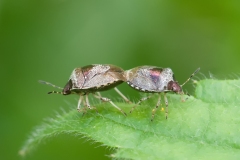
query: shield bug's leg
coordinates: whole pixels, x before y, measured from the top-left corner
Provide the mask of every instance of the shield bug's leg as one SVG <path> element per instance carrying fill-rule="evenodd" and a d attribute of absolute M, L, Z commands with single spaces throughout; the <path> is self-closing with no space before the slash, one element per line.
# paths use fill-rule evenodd
<path fill-rule="evenodd" d="M 168 117 L 168 102 L 166 94 L 166 92 L 164 92 L 164 99 L 166 107 L 165 114 L 167 120 Z"/>
<path fill-rule="evenodd" d="M 93 109 L 96 110 L 97 114 L 98 112 L 97 108 L 93 106 L 91 108 L 91 106 L 88 99 L 88 94 L 86 94 L 86 102 L 89 109 Z"/>
<path fill-rule="evenodd" d="M 126 116 L 128 115 L 120 108 L 116 105 L 109 99 L 108 98 L 99 96 L 93 93 L 94 96 L 99 99 L 105 102 L 109 102 L 109 103 L 113 105 L 111 106 L 113 106 L 117 109 L 123 114 Z"/>
<path fill-rule="evenodd" d="M 85 101 L 83 97 L 82 96 L 83 106 L 84 106 L 82 110 L 83 110 L 83 112 L 82 116 L 84 116 L 87 112 L 87 106 Z"/>
<path fill-rule="evenodd" d="M 97 114 L 98 112 L 97 110 L 96 107 L 91 107 L 89 102 L 88 95 L 89 94 L 84 95 L 86 96 L 86 104 L 89 109 L 93 109 L 96 110 Z"/>
<path fill-rule="evenodd" d="M 130 110 L 130 113 L 132 113 L 132 112 L 136 107 L 136 106 L 141 104 L 142 102 L 151 98 L 153 94 L 150 95 L 146 97 L 141 98 L 135 106 L 131 108 L 133 109 Z"/>
<path fill-rule="evenodd" d="M 132 103 L 127 97 L 126 99 L 126 95 L 125 97 L 115 86 L 114 89 L 127 103 Z"/>
<path fill-rule="evenodd" d="M 79 113 L 80 111 L 81 103 L 83 98 L 84 97 L 80 95 L 80 98 L 79 99 L 77 109 Z"/>
<path fill-rule="evenodd" d="M 158 108 L 161 102 L 161 93 L 158 94 L 159 96 L 156 106 L 152 111 L 152 116 L 151 121 L 153 121 L 156 111 Z"/>
<path fill-rule="evenodd" d="M 86 106 L 90 109 L 92 109 L 89 103 L 88 96 L 88 94 L 84 95 L 86 96 Z"/>
<path fill-rule="evenodd" d="M 127 116 L 127 114 L 121 109 L 117 106 L 109 99 L 108 98 L 109 101 L 108 102 L 110 103 L 116 108 L 125 116 Z"/>
<path fill-rule="evenodd" d="M 183 94 L 184 96 L 184 92 L 182 92 L 181 97 L 181 101 L 184 102 L 190 97 L 190 94 L 186 93 L 186 95 L 189 96 L 184 99 Z"/>
<path fill-rule="evenodd" d="M 99 97 L 102 97 L 100 92 L 96 92 Z M 103 101 L 99 99 L 101 103 Z"/>
<path fill-rule="evenodd" d="M 100 92 L 96 92 L 98 96 L 100 96 L 101 98 L 101 93 Z"/>
<path fill-rule="evenodd" d="M 86 94 L 86 104 L 89 109 L 93 109 L 96 110 L 97 114 L 98 113 L 98 109 L 97 111 L 96 107 L 91 107 L 90 102 L 89 104 L 88 94 Z"/>

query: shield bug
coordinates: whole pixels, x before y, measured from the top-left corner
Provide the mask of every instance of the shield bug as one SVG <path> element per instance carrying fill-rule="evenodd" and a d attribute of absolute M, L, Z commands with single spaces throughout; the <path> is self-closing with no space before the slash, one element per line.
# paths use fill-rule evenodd
<path fill-rule="evenodd" d="M 79 68 L 75 68 L 72 73 L 67 83 L 64 88 L 59 87 L 52 84 L 48 82 L 42 81 L 39 82 L 42 83 L 58 88 L 63 90 L 61 92 L 55 91 L 48 92 L 48 94 L 55 93 L 65 95 L 76 94 L 80 96 L 77 107 L 78 111 L 80 111 L 81 103 L 83 102 L 86 107 L 90 109 L 92 109 L 89 102 L 88 97 L 89 94 L 92 93 L 94 97 L 103 101 L 111 103 L 114 107 L 120 111 L 125 115 L 127 114 L 109 99 L 105 97 L 102 97 L 99 92 L 102 91 L 108 90 L 114 88 L 117 93 L 127 102 L 132 103 L 115 87 L 118 85 L 125 81 L 126 81 L 124 75 L 124 70 L 121 68 L 113 65 L 107 64 L 93 64 L 95 65 L 90 65 Z M 84 98 L 83 96 L 85 96 L 85 100 Z M 98 93 L 100 94 L 95 94 Z"/>
<path fill-rule="evenodd" d="M 166 95 L 166 93 L 171 91 L 175 93 L 183 95 L 184 93 L 182 90 L 182 86 L 186 84 L 200 69 L 199 67 L 181 86 L 176 80 L 175 82 L 175 80 L 173 71 L 169 68 L 164 68 L 153 66 L 141 66 L 125 71 L 126 82 L 133 88 L 139 91 L 149 93 L 157 93 L 160 95 L 159 96 L 155 109 L 152 110 L 152 116 L 151 121 L 152 121 L 155 115 L 155 113 L 160 104 L 161 100 L 161 94 L 163 91 L 164 95 L 164 99 L 166 107 L 165 114 L 167 120 L 168 116 L 168 101 Z M 134 109 L 135 107 L 141 103 L 141 102 L 151 98 L 152 95 L 147 96 L 149 97 L 144 97 L 138 101 L 138 103 L 131 109 L 130 114 Z M 184 101 L 183 98 L 182 101 Z"/>

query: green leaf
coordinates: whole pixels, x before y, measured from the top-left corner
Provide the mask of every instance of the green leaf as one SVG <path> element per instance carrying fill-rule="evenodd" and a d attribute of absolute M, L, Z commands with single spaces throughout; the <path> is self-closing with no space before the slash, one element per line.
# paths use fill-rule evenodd
<path fill-rule="evenodd" d="M 110 156 L 117 159 L 182 159 L 240 159 L 240 80 L 216 80 L 209 79 L 196 82 L 195 98 L 191 96 L 184 102 L 180 101 L 180 95 L 171 94 L 167 94 L 169 105 L 169 114 L 166 121 L 164 110 L 161 110 L 162 105 L 157 112 L 153 122 L 151 122 L 151 113 L 156 104 L 158 98 L 157 95 L 150 99 L 144 102 L 139 106 L 130 114 L 126 117 L 108 103 L 103 103 L 96 105 L 100 114 L 98 114 L 93 110 L 88 112 L 83 116 L 74 109 L 68 112 L 51 119 L 47 122 L 36 128 L 28 138 L 20 151 L 21 155 L 25 155 L 32 151 L 38 144 L 58 134 L 70 134 L 82 136 L 101 143 L 106 146 L 116 149 Z M 121 108 L 128 113 L 133 106 L 133 104 L 115 103 Z"/>

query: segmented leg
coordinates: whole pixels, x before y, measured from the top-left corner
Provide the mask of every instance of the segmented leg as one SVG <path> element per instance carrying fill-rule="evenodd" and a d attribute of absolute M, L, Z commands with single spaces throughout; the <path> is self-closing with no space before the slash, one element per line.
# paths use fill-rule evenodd
<path fill-rule="evenodd" d="M 116 105 L 109 99 L 108 98 L 99 96 L 95 94 L 93 94 L 95 97 L 105 102 L 109 102 L 109 103 L 113 105 L 111 106 L 113 106 L 117 109 L 123 114 L 126 116 L 128 115 L 120 108 Z"/>
<path fill-rule="evenodd" d="M 81 94 L 79 99 L 77 108 L 78 112 L 81 112 L 81 104 L 83 100 L 84 104 L 84 107 L 82 108 L 83 114 L 82 116 L 85 115 L 86 111 L 85 101 L 83 99 L 83 95 L 82 97 Z"/>
<path fill-rule="evenodd" d="M 86 104 L 89 109 L 93 109 L 96 110 L 97 114 L 98 112 L 97 110 L 96 107 L 91 107 L 89 102 L 88 95 L 89 94 L 84 95 L 86 96 Z"/>
<path fill-rule="evenodd" d="M 81 104 L 83 97 L 84 96 L 80 96 L 78 103 L 77 110 L 80 111 Z"/>
<path fill-rule="evenodd" d="M 181 97 L 181 101 L 184 102 L 190 97 L 190 94 L 186 93 L 187 96 L 189 96 L 184 99 L 183 97 L 184 93 L 185 92 L 182 92 Z"/>
<path fill-rule="evenodd" d="M 127 103 L 132 103 L 127 97 L 126 99 L 126 95 L 125 97 L 115 86 L 114 89 Z"/>
<path fill-rule="evenodd" d="M 89 109 L 92 109 L 89 102 L 88 98 L 88 94 L 85 95 L 86 99 L 86 104 Z"/>
<path fill-rule="evenodd" d="M 83 97 L 82 95 L 83 106 L 84 106 L 82 110 L 83 110 L 83 112 L 82 116 L 84 116 L 87 112 L 87 108 L 88 108 L 86 104 L 86 102 Z"/>
<path fill-rule="evenodd" d="M 152 111 L 152 116 L 151 121 L 153 121 L 156 111 L 158 108 L 161 102 L 161 93 L 158 94 L 159 96 L 156 106 Z"/>
<path fill-rule="evenodd" d="M 102 97 L 100 92 L 96 92 L 99 97 Z M 103 102 L 100 100 L 99 98 L 100 102 Z"/>
<path fill-rule="evenodd" d="M 164 99 L 166 107 L 165 114 L 167 120 L 168 117 L 168 102 L 166 94 L 166 92 L 164 92 Z"/>
<path fill-rule="evenodd" d="M 134 105 L 130 111 L 131 114 L 132 112 L 136 107 L 136 106 L 141 104 L 142 102 L 151 98 L 153 94 L 150 95 L 146 97 L 141 98 L 136 105 Z"/>

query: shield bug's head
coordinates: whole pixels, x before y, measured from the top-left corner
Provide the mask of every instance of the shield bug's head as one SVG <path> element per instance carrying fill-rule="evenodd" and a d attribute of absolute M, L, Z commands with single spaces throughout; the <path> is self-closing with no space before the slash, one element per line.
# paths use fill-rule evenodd
<path fill-rule="evenodd" d="M 60 87 L 45 81 L 39 80 L 39 84 L 40 83 L 52 86 L 52 87 L 57 88 L 62 90 L 62 92 L 56 91 L 51 91 L 47 93 L 49 94 L 56 93 L 57 94 L 68 95 L 72 93 L 71 91 L 72 85 L 72 83 L 70 79 L 67 84 L 66 84 L 64 88 Z"/>
<path fill-rule="evenodd" d="M 71 79 L 70 79 L 65 86 L 62 91 L 63 96 L 64 95 L 68 95 L 71 94 L 72 84 L 72 83 Z"/>
<path fill-rule="evenodd" d="M 174 92 L 179 94 L 182 93 L 182 88 L 177 81 L 170 81 L 168 84 L 167 89 Z"/>
<path fill-rule="evenodd" d="M 170 81 L 168 84 L 168 90 L 170 90 L 176 93 L 180 94 L 184 94 L 183 90 L 182 92 L 182 88 L 196 73 L 201 69 L 199 68 L 181 85 L 178 85 L 180 84 L 176 81 Z"/>

